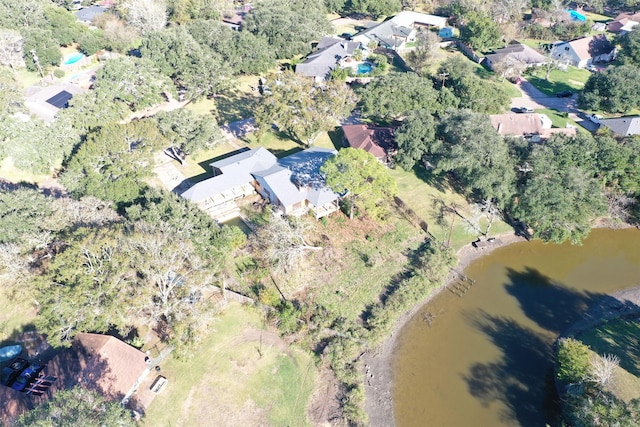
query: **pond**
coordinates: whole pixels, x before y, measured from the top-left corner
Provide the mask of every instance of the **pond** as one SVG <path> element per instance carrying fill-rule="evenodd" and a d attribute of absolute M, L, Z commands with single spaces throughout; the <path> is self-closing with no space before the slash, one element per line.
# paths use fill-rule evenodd
<path fill-rule="evenodd" d="M 398 426 L 531 426 L 558 425 L 558 407 L 553 380 L 553 343 L 557 336 L 582 317 L 586 310 L 606 298 L 606 293 L 640 285 L 640 231 L 633 229 L 615 230 L 594 230 L 582 246 L 544 244 L 540 242 L 519 243 L 499 249 L 473 263 L 465 272 L 476 283 L 461 298 L 445 290 L 421 309 L 401 331 L 394 356 L 394 381 L 393 394 L 395 419 Z M 430 326 L 422 320 L 426 317 L 432 319 Z"/>

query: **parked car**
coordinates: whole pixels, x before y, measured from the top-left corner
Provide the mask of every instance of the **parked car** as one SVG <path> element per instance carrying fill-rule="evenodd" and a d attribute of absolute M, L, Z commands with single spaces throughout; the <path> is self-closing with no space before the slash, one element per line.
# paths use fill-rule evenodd
<path fill-rule="evenodd" d="M 534 111 L 532 108 L 526 107 L 518 107 L 513 110 L 517 113 L 534 113 Z"/>
<path fill-rule="evenodd" d="M 587 116 L 587 119 L 592 122 L 598 125 L 600 125 L 600 121 L 604 118 L 603 117 L 597 114 L 592 114 Z"/>
<path fill-rule="evenodd" d="M 555 96 L 560 98 L 567 97 L 571 97 L 573 94 L 573 92 L 569 91 L 563 91 L 555 93 Z"/>

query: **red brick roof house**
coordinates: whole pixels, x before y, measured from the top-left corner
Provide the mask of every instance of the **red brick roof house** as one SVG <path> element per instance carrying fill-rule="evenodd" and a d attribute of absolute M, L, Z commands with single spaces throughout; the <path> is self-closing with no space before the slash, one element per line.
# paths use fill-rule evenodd
<path fill-rule="evenodd" d="M 355 124 L 353 125 L 346 125 L 342 126 L 345 141 L 350 147 L 364 150 L 375 156 L 378 160 L 386 164 L 390 163 L 397 150 L 397 146 L 394 136 L 394 129 L 390 127 L 378 127 L 361 124 Z"/>

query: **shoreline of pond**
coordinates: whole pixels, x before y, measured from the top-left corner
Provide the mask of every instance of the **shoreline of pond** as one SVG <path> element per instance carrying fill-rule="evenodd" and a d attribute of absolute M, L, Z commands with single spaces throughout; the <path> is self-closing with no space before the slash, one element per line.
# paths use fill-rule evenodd
<path fill-rule="evenodd" d="M 418 302 L 409 310 L 401 315 L 392 328 L 390 333 L 382 343 L 373 350 L 368 351 L 364 356 L 365 400 L 365 410 L 369 417 L 369 425 L 373 427 L 390 427 L 395 425 L 392 391 L 393 387 L 393 358 L 397 343 L 397 338 L 401 330 L 423 307 L 444 290 L 456 279 L 457 274 L 452 272 L 442 285 L 432 291 L 429 296 Z M 456 270 L 464 272 L 471 263 L 491 253 L 495 250 L 517 243 L 526 242 L 526 238 L 510 233 L 505 233 L 495 236 L 494 244 L 483 249 L 477 248 L 471 243 L 464 246 L 456 253 L 458 260 Z"/>
<path fill-rule="evenodd" d="M 393 401 L 393 360 L 398 343 L 397 339 L 405 325 L 427 304 L 444 290 L 456 278 L 452 273 L 441 286 L 436 289 L 426 298 L 418 302 L 408 311 L 403 314 L 395 323 L 390 333 L 380 345 L 364 355 L 365 368 L 363 374 L 365 382 L 365 410 L 369 417 L 369 425 L 384 427 L 395 425 Z M 509 246 L 513 244 L 528 241 L 512 233 L 506 233 L 495 236 L 497 243 L 483 249 L 476 248 L 471 243 L 461 248 L 457 253 L 458 260 L 457 271 L 464 272 L 475 261 L 488 255 L 497 249 Z M 632 292 L 640 306 L 640 282 L 639 286 L 616 292 L 610 295 L 616 297 L 627 295 Z M 615 229 L 638 228 L 630 225 L 614 226 L 610 224 L 600 223 L 595 228 Z M 570 331 L 566 331 L 563 335 Z"/>

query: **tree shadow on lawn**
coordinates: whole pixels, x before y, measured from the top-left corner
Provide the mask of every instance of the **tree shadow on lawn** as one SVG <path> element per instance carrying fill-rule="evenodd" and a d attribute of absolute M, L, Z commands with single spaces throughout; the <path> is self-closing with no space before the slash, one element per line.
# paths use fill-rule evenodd
<path fill-rule="evenodd" d="M 544 331 L 536 331 L 512 318 L 493 315 L 484 311 L 468 314 L 468 320 L 475 328 L 484 333 L 499 350 L 501 354 L 494 361 L 472 364 L 463 378 L 466 382 L 470 393 L 485 406 L 498 401 L 506 406 L 502 414 L 504 420 L 523 426 L 559 425 L 560 407 L 554 380 L 553 344 L 555 339 L 573 325 L 589 325 L 593 322 L 597 322 L 602 309 L 612 307 L 618 310 L 639 309 L 635 304 L 620 301 L 605 294 L 585 292 L 565 287 L 534 269 L 527 268 L 523 271 L 508 270 L 509 282 L 504 285 L 508 293 L 517 300 L 525 316 L 537 324 Z"/>
<path fill-rule="evenodd" d="M 259 99 L 251 94 L 245 93 L 237 89 L 230 89 L 217 94 L 214 98 L 216 108 L 212 113 L 219 124 L 229 123 L 253 117 L 253 113 L 255 106 Z"/>

